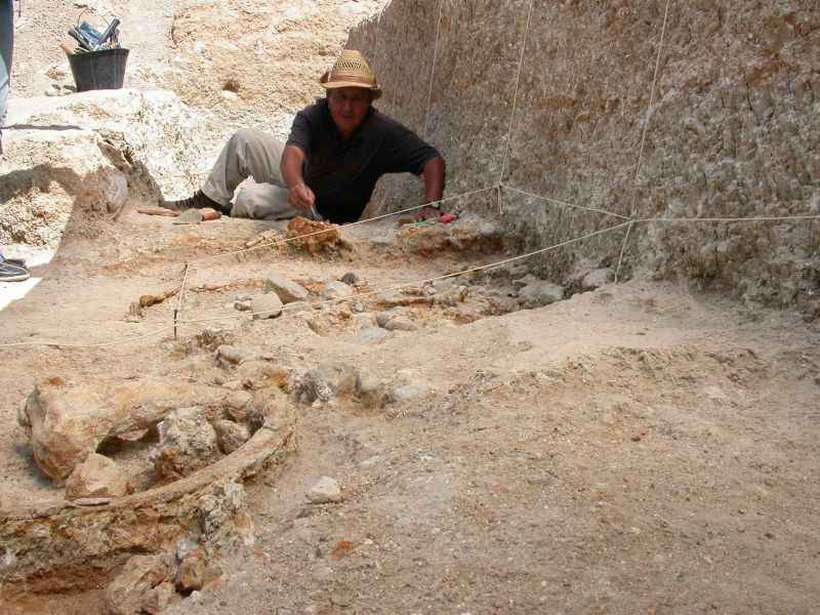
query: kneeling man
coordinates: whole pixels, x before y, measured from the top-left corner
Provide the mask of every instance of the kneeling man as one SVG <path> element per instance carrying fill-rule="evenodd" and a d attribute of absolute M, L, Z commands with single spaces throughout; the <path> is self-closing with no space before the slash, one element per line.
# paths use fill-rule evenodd
<path fill-rule="evenodd" d="M 358 51 L 346 49 L 320 81 L 328 96 L 299 112 L 294 120 L 289 138 L 284 146 L 270 135 L 251 129 L 238 130 L 222 150 L 204 186 L 191 197 L 178 201 L 162 201 L 161 206 L 175 210 L 211 207 L 237 217 L 274 220 L 302 216 L 341 224 L 358 220 L 370 199 L 377 181 L 383 174 L 407 172 L 422 176 L 426 204 L 440 200 L 444 190 L 445 165 L 441 155 L 409 129 L 372 107 L 371 103 L 382 94 L 370 66 Z M 232 208 L 230 202 L 238 185 L 249 176 L 258 183 L 241 190 Z M 420 211 L 420 218 L 439 216 L 437 207 L 427 206 Z"/>

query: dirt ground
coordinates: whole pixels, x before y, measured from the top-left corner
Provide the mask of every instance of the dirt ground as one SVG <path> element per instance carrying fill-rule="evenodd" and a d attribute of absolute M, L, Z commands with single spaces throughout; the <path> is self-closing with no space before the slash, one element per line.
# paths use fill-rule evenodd
<path fill-rule="evenodd" d="M 298 372 L 323 364 L 347 364 L 386 380 L 414 383 L 422 392 L 380 407 L 349 399 L 299 407 L 299 450 L 280 472 L 262 476 L 247 488 L 258 530 L 255 547 L 223 563 L 223 582 L 181 603 L 179 613 L 395 612 L 811 613 L 820 599 L 818 511 L 818 332 L 788 312 L 750 312 L 718 296 L 699 295 L 669 284 L 636 281 L 579 295 L 548 307 L 492 316 L 491 299 L 503 296 L 517 271 L 470 277 L 466 301 L 451 308 L 407 307 L 418 331 L 395 331 L 377 342 L 363 337 L 349 302 L 260 322 L 232 308 L 235 296 L 259 291 L 253 287 L 189 294 L 184 305 L 186 320 L 230 318 L 183 328 L 181 340 L 174 343 L 168 325 L 173 305 L 150 307 L 142 322 L 126 322 L 129 303 L 142 294 L 178 284 L 183 262 L 242 246 L 270 225 L 229 219 L 188 227 L 131 212 L 112 231 L 111 241 L 69 238 L 33 293 L 4 312 L 1 343 L 26 337 L 95 342 L 167 328 L 158 336 L 98 349 L 17 348 L 3 350 L 9 369 L 0 376 L 1 421 L 10 426 L 35 377 L 58 376 L 68 381 L 101 375 L 133 378 L 156 373 L 210 384 L 232 380 L 211 353 L 186 343 L 206 326 L 234 333 L 238 347 Z M 295 251 L 210 259 L 192 266 L 189 284 L 260 280 L 273 269 L 316 289 L 351 270 L 358 275 L 365 314 L 380 310 L 369 290 L 491 261 L 494 254 L 443 252 L 437 258 L 403 253 L 377 239 L 390 229 L 386 223 L 347 234 L 352 247 L 336 256 L 312 257 Z M 3 495 L 16 501 L 45 497 L 54 491 L 33 468 L 19 427 L 2 432 Z M 345 500 L 337 505 L 307 505 L 304 491 L 323 474 L 339 480 Z M 65 599 L 39 599 L 19 612 L 67 612 Z M 87 612 L 99 594 L 77 596 L 77 612 Z"/>
<path fill-rule="evenodd" d="M 345 232 L 350 246 L 337 254 L 312 257 L 296 250 L 260 251 L 241 257 L 209 257 L 238 248 L 282 225 L 227 219 L 191 227 L 129 211 L 94 238 L 83 237 L 78 211 L 54 261 L 32 272 L 45 280 L 26 297 L 0 313 L 0 345 L 27 339 L 105 345 L 100 347 L 3 346 L 0 403 L 0 500 L 30 503 L 60 494 L 37 470 L 15 415 L 37 378 L 59 376 L 67 381 L 159 375 L 222 386 L 236 380 L 236 368 L 218 367 L 213 354 L 192 342 L 206 328 L 232 335 L 241 350 L 298 374 L 321 365 L 348 365 L 392 387 L 395 395 L 384 405 L 343 397 L 327 403 L 299 404 L 298 449 L 281 469 L 260 475 L 246 487 L 257 531 L 255 545 L 222 560 L 223 579 L 182 601 L 169 613 L 612 613 L 658 615 L 669 613 L 810 614 L 820 605 L 820 335 L 791 311 L 750 310 L 729 300 L 670 283 L 635 280 L 575 296 L 545 308 L 510 311 L 509 295 L 525 266 L 435 284 L 435 294 L 464 297 L 451 304 L 412 303 L 400 310 L 418 329 L 374 335 L 371 318 L 388 307 L 372 290 L 408 283 L 413 298 L 428 292 L 419 281 L 501 257 L 491 249 L 414 251 L 394 238 L 394 220 Z M 223 126 L 272 122 L 311 100 L 314 90 L 307 80 L 342 44 L 345 24 L 338 7 L 379 3 L 302 2 L 304 20 L 282 3 L 165 3 L 151 21 L 176 44 L 151 49 L 151 29 L 137 31 L 152 55 L 135 63 L 134 79 L 176 89 L 186 101 L 214 113 Z M 356 299 L 258 321 L 234 308 L 235 300 L 261 292 L 265 274 L 275 270 L 317 291 L 350 271 L 359 277 Z M 75 15 L 76 6 L 52 1 L 25 4 L 15 74 L 20 94 L 39 94 L 40 72 L 25 69 L 52 61 L 24 34 Z M 0 608 L 3 613 L 96 613 L 102 610 L 102 589 L 74 595 L 38 595 Z M 185 262 L 191 264 L 188 288 L 236 282 L 224 289 L 185 294 L 183 321 L 175 342 L 171 327 L 174 299 L 148 309 L 140 320 L 129 316 L 129 305 L 144 294 L 170 289 L 181 281 Z M 304 493 L 321 475 L 338 479 L 344 499 L 339 504 L 308 505 Z M 128 24 L 155 2 L 112 3 Z M 240 83 L 236 97 L 221 92 L 231 76 Z"/>

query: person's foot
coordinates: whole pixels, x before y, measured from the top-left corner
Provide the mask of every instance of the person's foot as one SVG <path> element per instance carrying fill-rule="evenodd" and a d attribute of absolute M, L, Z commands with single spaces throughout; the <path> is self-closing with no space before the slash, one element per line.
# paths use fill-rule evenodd
<path fill-rule="evenodd" d="M 160 207 L 174 211 L 182 211 L 190 209 L 198 209 L 211 208 L 219 212 L 223 212 L 224 208 L 221 204 L 216 202 L 211 199 L 199 189 L 193 196 L 179 200 L 167 201 L 163 199 L 159 202 Z"/>
<path fill-rule="evenodd" d="M 0 282 L 17 282 L 27 280 L 30 276 L 28 269 L 24 266 L 23 262 L 15 259 L 11 260 L 7 260 L 0 256 Z"/>

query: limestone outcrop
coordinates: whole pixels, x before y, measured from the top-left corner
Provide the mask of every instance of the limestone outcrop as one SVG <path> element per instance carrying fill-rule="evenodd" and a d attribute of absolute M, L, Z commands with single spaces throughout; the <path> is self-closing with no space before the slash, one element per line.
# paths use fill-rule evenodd
<path fill-rule="evenodd" d="M 740 218 L 820 214 L 820 124 L 817 120 L 819 4 L 802 2 L 754 4 L 737 0 L 699 5 L 672 2 L 664 28 L 665 2 L 569 3 L 531 2 L 527 0 L 424 3 L 394 0 L 377 20 L 364 24 L 350 36 L 350 47 L 364 49 L 382 83 L 385 95 L 377 105 L 426 136 L 448 160 L 448 196 L 503 183 L 505 188 L 448 202 L 447 207 L 498 213 L 510 247 L 521 252 L 563 242 L 624 221 L 596 210 L 637 218 L 661 218 L 673 221 L 634 224 L 628 236 L 620 279 L 635 274 L 694 279 L 701 285 L 732 290 L 748 302 L 807 305 L 820 301 L 820 255 L 817 250 L 818 222 L 674 222 L 682 218 Z M 544 254 L 537 262 L 546 276 L 559 280 L 583 257 L 602 267 L 616 267 L 628 228 L 624 228 Z M 418 186 L 410 179 L 385 183 L 380 204 L 394 209 L 418 203 Z"/>
<path fill-rule="evenodd" d="M 184 105 L 174 93 L 159 90 L 143 92 L 125 89 L 91 91 L 64 97 L 43 97 L 27 99 L 26 104 L 13 106 L 7 123 L 16 127 L 6 133 L 8 155 L 0 159 L 0 244 L 18 243 L 55 248 L 72 220 L 82 217 L 85 236 L 94 231 L 94 219 L 115 215 L 131 198 L 142 204 L 155 202 L 161 193 L 168 198 L 179 198 L 197 188 L 218 144 L 205 138 L 202 118 Z"/>

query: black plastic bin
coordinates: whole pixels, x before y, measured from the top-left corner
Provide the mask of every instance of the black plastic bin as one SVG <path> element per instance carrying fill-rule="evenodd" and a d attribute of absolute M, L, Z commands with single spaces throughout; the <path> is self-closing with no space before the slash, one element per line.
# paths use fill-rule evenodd
<path fill-rule="evenodd" d="M 76 53 L 68 56 L 69 61 L 76 87 L 78 92 L 103 89 L 119 89 L 123 86 L 127 57 L 130 50 L 122 48 L 115 48 L 95 51 Z"/>

